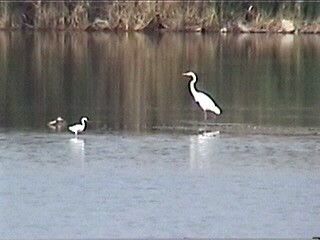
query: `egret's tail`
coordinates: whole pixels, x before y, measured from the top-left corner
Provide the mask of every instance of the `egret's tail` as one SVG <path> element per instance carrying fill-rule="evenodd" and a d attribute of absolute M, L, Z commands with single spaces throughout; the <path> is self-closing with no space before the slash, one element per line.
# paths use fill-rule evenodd
<path fill-rule="evenodd" d="M 222 112 L 222 110 L 217 106 L 215 106 L 212 110 L 216 115 L 220 115 Z"/>

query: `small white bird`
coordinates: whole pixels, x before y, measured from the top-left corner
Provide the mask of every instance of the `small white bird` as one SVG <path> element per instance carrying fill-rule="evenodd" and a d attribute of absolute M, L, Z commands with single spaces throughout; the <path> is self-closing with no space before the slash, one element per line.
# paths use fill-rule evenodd
<path fill-rule="evenodd" d="M 66 127 L 66 121 L 60 116 L 55 119 L 48 122 L 47 125 L 50 129 L 54 130 L 59 131 Z"/>
<path fill-rule="evenodd" d="M 197 102 L 204 112 L 204 117 L 206 121 L 207 119 L 207 111 L 210 111 L 217 115 L 219 115 L 223 112 L 221 110 L 211 97 L 206 93 L 199 91 L 196 89 L 195 85 L 197 81 L 197 76 L 194 72 L 190 71 L 182 74 L 183 76 L 187 76 L 192 78 L 189 84 L 189 89 L 195 101 L 196 102 Z"/>
<path fill-rule="evenodd" d="M 70 131 L 75 134 L 76 137 L 78 135 L 76 134 L 83 132 L 86 128 L 86 124 L 88 120 L 88 117 L 82 117 L 80 120 L 81 124 L 75 124 L 68 127 L 69 131 Z"/>

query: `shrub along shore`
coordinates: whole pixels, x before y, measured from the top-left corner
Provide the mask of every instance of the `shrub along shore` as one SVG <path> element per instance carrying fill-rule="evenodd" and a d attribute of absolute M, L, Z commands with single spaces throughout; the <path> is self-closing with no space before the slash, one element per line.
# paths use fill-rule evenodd
<path fill-rule="evenodd" d="M 262 33 L 320 33 L 320 3 L 314 2 L 305 2 L 301 0 L 283 2 L 279 1 L 260 2 L 248 1 L 219 1 L 213 2 L 175 1 L 64 1 L 36 0 L 38 1 L 18 2 L 0 1 L 0 29 L 13 30 L 17 29 L 40 30 L 74 30 L 97 31 L 191 31 Z"/>

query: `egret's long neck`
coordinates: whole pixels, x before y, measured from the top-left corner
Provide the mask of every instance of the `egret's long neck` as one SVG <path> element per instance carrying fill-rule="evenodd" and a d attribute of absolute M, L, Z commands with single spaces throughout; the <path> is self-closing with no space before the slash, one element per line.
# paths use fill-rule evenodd
<path fill-rule="evenodd" d="M 193 96 L 195 96 L 197 93 L 197 89 L 196 91 L 195 85 L 197 81 L 197 78 L 195 74 L 194 76 L 193 74 L 192 79 L 189 84 L 190 91 Z"/>
<path fill-rule="evenodd" d="M 82 126 L 85 127 L 86 124 L 86 120 L 85 119 L 81 119 Z"/>

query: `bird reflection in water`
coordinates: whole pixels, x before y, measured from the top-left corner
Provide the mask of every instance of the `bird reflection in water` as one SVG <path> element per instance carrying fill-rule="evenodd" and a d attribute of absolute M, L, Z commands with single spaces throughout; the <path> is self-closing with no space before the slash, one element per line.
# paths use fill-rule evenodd
<path fill-rule="evenodd" d="M 190 169 L 193 170 L 200 170 L 209 168 L 213 157 L 212 153 L 212 149 L 215 145 L 214 142 L 217 137 L 215 136 L 217 135 L 210 135 L 212 134 L 206 135 L 201 134 L 199 135 L 194 135 L 190 137 Z"/>
<path fill-rule="evenodd" d="M 85 157 L 85 140 L 74 137 L 69 140 L 71 153 L 71 157 L 78 161 L 80 161 L 78 160 L 84 161 Z"/>
<path fill-rule="evenodd" d="M 220 131 L 208 131 L 205 129 L 199 129 L 198 134 L 199 138 L 207 138 L 216 137 L 219 133 L 220 135 Z"/>

